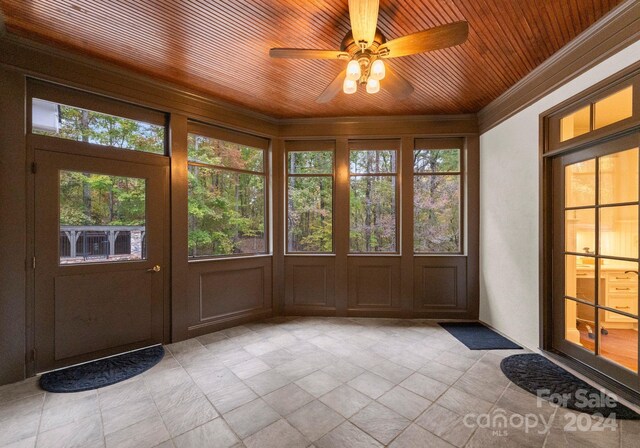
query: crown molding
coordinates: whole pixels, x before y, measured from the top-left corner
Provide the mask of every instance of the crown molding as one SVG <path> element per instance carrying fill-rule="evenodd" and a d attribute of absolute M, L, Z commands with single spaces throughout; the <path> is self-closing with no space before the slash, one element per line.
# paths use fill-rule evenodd
<path fill-rule="evenodd" d="M 56 48 L 10 33 L 0 37 L 0 64 L 19 71 L 28 76 L 149 107 L 164 112 L 182 114 L 197 121 L 265 137 L 300 138 L 311 136 L 336 137 L 350 135 L 378 137 L 388 135 L 403 135 L 409 133 L 420 135 L 478 135 L 476 114 L 450 115 L 433 115 L 361 116 L 281 119 L 263 114 L 163 81 L 90 57 L 76 54 L 68 50 Z"/>
<path fill-rule="evenodd" d="M 476 119 L 476 114 L 453 114 L 451 115 L 396 115 L 374 116 L 355 116 L 333 117 L 303 118 L 280 119 L 278 124 L 285 125 L 289 125 L 317 123 L 334 123 L 338 121 L 345 124 L 352 123 L 371 123 L 388 122 L 388 120 L 410 122 L 424 122 L 447 121 L 466 121 Z"/>
<path fill-rule="evenodd" d="M 17 69 L 28 76 L 131 102 L 165 112 L 186 113 L 195 118 L 211 121 L 210 117 L 215 116 L 220 118 L 214 123 L 235 129 L 247 131 L 245 123 L 252 123 L 251 130 L 257 134 L 271 136 L 277 134 L 277 119 L 225 101 L 142 74 L 137 73 L 108 62 L 75 53 L 69 50 L 55 47 L 14 34 L 9 30 L 4 35 L 0 35 L 0 64 L 10 68 Z"/>
<path fill-rule="evenodd" d="M 480 111 L 478 116 L 480 134 L 486 132 L 529 106 L 553 91 L 640 39 L 640 0 L 628 0 L 615 8 L 562 48 Z"/>

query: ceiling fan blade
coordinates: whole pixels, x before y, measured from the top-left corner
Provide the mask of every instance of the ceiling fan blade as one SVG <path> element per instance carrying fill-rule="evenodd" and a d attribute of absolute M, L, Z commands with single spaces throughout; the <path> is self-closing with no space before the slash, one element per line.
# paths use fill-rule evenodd
<path fill-rule="evenodd" d="M 269 52 L 270 56 L 274 58 L 308 59 L 349 59 L 350 57 L 349 53 L 341 51 L 333 50 L 300 49 L 290 48 L 272 48 Z"/>
<path fill-rule="evenodd" d="M 349 14 L 354 41 L 358 44 L 362 42 L 366 43 L 365 47 L 369 47 L 374 41 L 377 26 L 379 6 L 379 0 L 349 0 Z"/>
<path fill-rule="evenodd" d="M 405 99 L 413 93 L 414 89 L 410 83 L 402 76 L 396 73 L 387 65 L 385 78 L 381 82 L 381 87 L 389 92 L 397 99 Z"/>
<path fill-rule="evenodd" d="M 465 20 L 449 24 L 414 33 L 406 36 L 391 40 L 380 46 L 378 50 L 382 57 L 392 58 L 416 54 L 450 47 L 461 44 L 467 40 L 468 34 L 468 24 Z"/>
<path fill-rule="evenodd" d="M 333 99 L 337 93 L 341 91 L 342 87 L 346 74 L 346 69 L 337 75 L 337 77 L 330 83 L 316 100 L 317 103 L 326 103 Z"/>

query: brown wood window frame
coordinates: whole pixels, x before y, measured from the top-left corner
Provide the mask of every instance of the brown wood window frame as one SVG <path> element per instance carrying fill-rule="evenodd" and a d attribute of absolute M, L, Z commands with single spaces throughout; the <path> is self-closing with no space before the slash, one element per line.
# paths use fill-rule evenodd
<path fill-rule="evenodd" d="M 466 169 L 466 157 L 464 139 L 415 139 L 411 154 L 413 160 L 415 156 L 415 151 L 420 150 L 450 150 L 457 149 L 459 152 L 459 171 L 455 172 L 415 172 L 415 163 L 412 163 L 413 170 L 411 175 L 416 176 L 443 175 L 445 176 L 452 175 L 459 176 L 460 181 L 459 190 L 459 224 L 460 250 L 455 252 L 419 252 L 415 250 L 415 241 L 412 249 L 414 256 L 422 257 L 427 256 L 454 256 L 465 255 L 466 213 L 466 197 L 465 193 L 466 189 L 466 181 L 465 177 Z M 415 205 L 412 200 L 411 206 L 413 223 L 415 229 Z M 415 181 L 414 184 L 414 193 L 411 198 L 415 198 Z M 415 234 L 413 239 L 415 240 Z"/>
<path fill-rule="evenodd" d="M 254 175 L 263 177 L 264 187 L 264 240 L 265 248 L 263 252 L 232 254 L 220 254 L 196 256 L 187 255 L 189 263 L 206 261 L 271 256 L 271 238 L 270 201 L 269 151 L 270 143 L 268 139 L 234 131 L 208 124 L 188 120 L 187 129 L 187 142 L 189 134 L 233 143 L 261 150 L 263 155 L 263 168 L 261 172 L 193 161 L 189 160 L 187 149 L 187 162 L 186 171 L 191 166 L 198 166 L 209 169 L 231 173 Z"/>
<path fill-rule="evenodd" d="M 380 139 L 364 140 L 359 139 L 357 140 L 349 140 L 347 149 L 348 153 L 348 189 L 349 193 L 348 208 L 348 226 L 346 230 L 349 234 L 347 256 L 399 256 L 402 254 L 401 245 L 402 241 L 401 216 L 402 211 L 401 202 L 402 159 L 401 140 L 392 139 L 378 140 Z M 351 243 L 350 239 L 351 227 L 351 205 L 350 201 L 351 193 L 351 178 L 360 176 L 383 177 L 395 177 L 395 251 L 365 252 L 355 252 L 351 250 Z M 353 173 L 351 170 L 351 151 L 391 151 L 395 152 L 395 171 L 387 173 Z"/>
<path fill-rule="evenodd" d="M 543 113 L 544 131 L 544 153 L 555 152 L 560 152 L 588 144 L 633 127 L 640 125 L 640 75 L 638 71 L 639 63 L 630 66 L 630 70 L 624 70 L 622 74 L 614 75 L 617 79 L 604 83 L 599 83 L 595 86 L 548 111 Z M 594 130 L 595 116 L 595 104 L 600 101 L 630 86 L 633 88 L 632 107 L 632 115 L 626 118 Z M 566 117 L 589 106 L 590 115 L 589 131 L 585 133 L 561 142 L 561 120 Z"/>
<path fill-rule="evenodd" d="M 322 140 L 316 141 L 306 140 L 302 141 L 285 141 L 283 162 L 284 182 L 284 248 L 284 255 L 307 256 L 335 256 L 335 214 L 336 188 L 336 146 L 334 140 Z M 292 177 L 321 177 L 330 178 L 332 183 L 332 248 L 330 252 L 308 251 L 289 251 L 289 221 L 288 217 L 289 211 L 288 205 L 289 201 L 289 179 Z M 289 152 L 331 152 L 332 156 L 332 172 L 329 174 L 293 174 L 289 173 L 288 156 Z"/>

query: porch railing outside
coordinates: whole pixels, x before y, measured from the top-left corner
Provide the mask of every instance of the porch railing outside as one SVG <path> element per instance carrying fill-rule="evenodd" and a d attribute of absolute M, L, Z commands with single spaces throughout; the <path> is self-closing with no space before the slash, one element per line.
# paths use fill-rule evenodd
<path fill-rule="evenodd" d="M 106 260 L 116 261 L 123 260 L 146 259 L 146 249 L 145 226 L 60 226 L 59 244 L 60 262 L 64 264 Z"/>

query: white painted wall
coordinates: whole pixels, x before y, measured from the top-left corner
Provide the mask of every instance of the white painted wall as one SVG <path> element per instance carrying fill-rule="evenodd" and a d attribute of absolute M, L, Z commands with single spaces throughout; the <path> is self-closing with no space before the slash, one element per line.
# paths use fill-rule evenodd
<path fill-rule="evenodd" d="M 516 115 L 480 136 L 480 319 L 509 337 L 529 348 L 536 349 L 539 345 L 539 169 L 538 161 L 539 141 L 539 115 L 546 110 L 640 60 L 640 42 L 636 42 L 580 76 L 564 85 Z"/>

